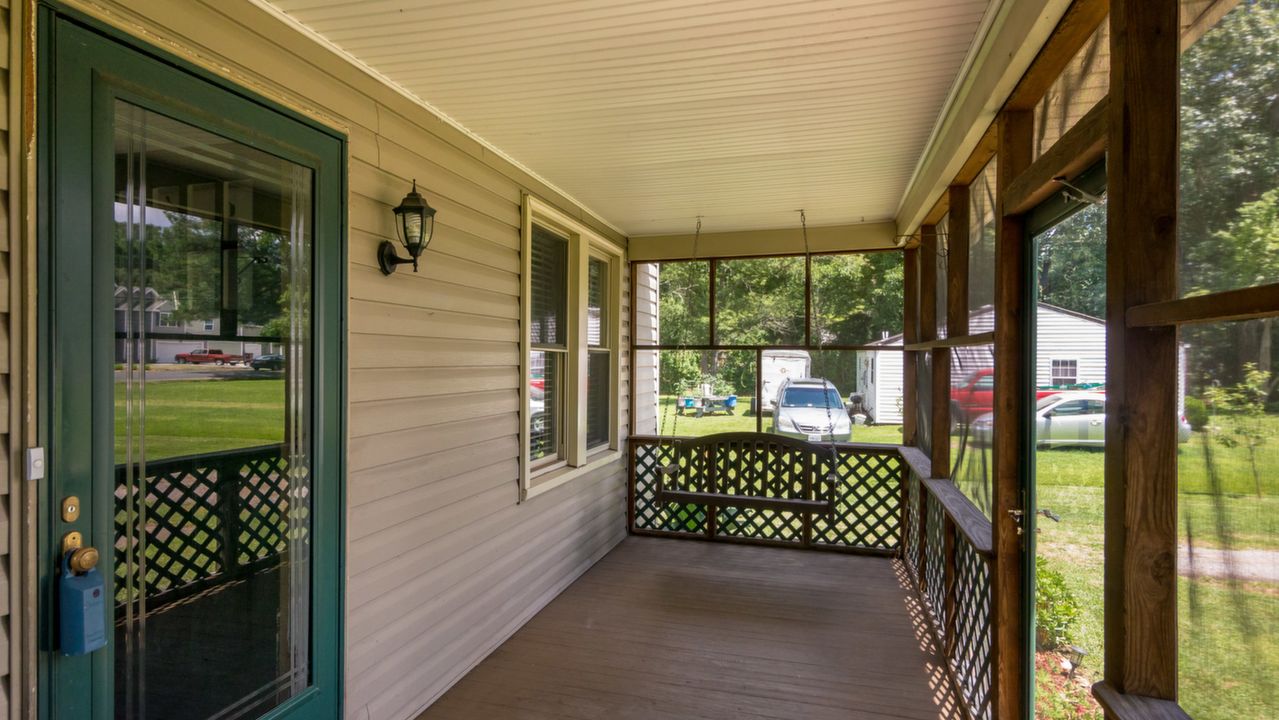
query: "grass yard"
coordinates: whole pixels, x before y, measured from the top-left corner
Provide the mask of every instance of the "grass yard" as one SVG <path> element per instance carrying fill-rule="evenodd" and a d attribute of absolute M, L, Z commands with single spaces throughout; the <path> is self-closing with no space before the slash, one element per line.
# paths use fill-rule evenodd
<path fill-rule="evenodd" d="M 1279 688 L 1279 584 L 1181 576 L 1178 588 L 1179 600 L 1181 703 L 1197 720 L 1260 720 L 1277 716 Z M 1279 453 L 1271 446 L 1256 447 L 1257 476 L 1246 447 L 1230 447 L 1199 431 L 1180 448 L 1179 539 L 1184 546 L 1191 537 L 1195 548 L 1230 548 L 1279 551 Z M 1093 679 L 1100 679 L 1102 659 L 1103 577 L 1103 454 L 1100 450 L 1062 449 L 1037 452 L 1039 506 L 1058 513 L 1061 523 L 1039 518 L 1038 551 L 1061 573 L 1082 607 L 1074 641 L 1087 652 L 1083 672 Z M 1263 417 L 1265 436 L 1273 442 L 1279 438 L 1279 418 Z M 1215 478 L 1207 471 L 1209 456 L 1217 471 Z"/>
<path fill-rule="evenodd" d="M 658 423 L 660 435 L 699 436 L 728 432 L 756 432 L 756 417 L 749 414 L 751 397 L 739 397 L 737 409 L 733 415 L 719 413 L 698 418 L 691 413 L 680 415 L 674 410 L 674 397 L 663 395 L 660 399 Z M 901 425 L 884 425 L 880 426 L 853 426 L 852 437 L 853 442 L 901 444 Z M 762 427 L 768 433 L 772 417 L 765 414 Z"/>
<path fill-rule="evenodd" d="M 243 448 L 282 442 L 284 425 L 284 379 L 264 377 L 259 379 L 207 380 L 179 380 L 148 383 L 146 387 L 146 457 L 151 461 L 171 457 Z M 126 430 L 124 415 L 125 399 L 125 383 L 117 382 L 115 388 L 116 415 L 115 422 L 115 455 L 117 463 L 124 462 Z"/>

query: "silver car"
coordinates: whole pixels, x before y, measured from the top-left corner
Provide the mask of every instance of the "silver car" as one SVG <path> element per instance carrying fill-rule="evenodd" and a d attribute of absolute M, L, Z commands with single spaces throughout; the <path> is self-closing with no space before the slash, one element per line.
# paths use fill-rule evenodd
<path fill-rule="evenodd" d="M 786 379 L 779 389 L 770 432 L 813 442 L 846 441 L 851 438 L 851 424 L 840 393 L 827 379 Z"/>
<path fill-rule="evenodd" d="M 1103 447 L 1105 443 L 1105 394 L 1092 392 L 1063 392 L 1041 398 L 1036 405 L 1037 427 L 1037 445 L 1042 448 L 1061 447 Z M 985 414 L 973 422 L 973 433 L 976 440 L 985 441 L 990 438 L 992 421 L 991 414 Z M 1186 443 L 1191 435 L 1191 427 L 1183 416 L 1178 421 L 1179 442 Z"/>

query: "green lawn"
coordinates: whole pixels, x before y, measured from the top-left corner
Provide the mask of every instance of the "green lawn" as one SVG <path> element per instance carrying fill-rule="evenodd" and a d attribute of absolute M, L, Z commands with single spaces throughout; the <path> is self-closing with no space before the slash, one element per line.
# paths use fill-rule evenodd
<path fill-rule="evenodd" d="M 1181 702 L 1197 720 L 1260 720 L 1274 717 L 1279 705 L 1279 584 L 1182 577 L 1179 582 L 1180 672 Z M 1192 537 L 1194 548 L 1279 549 L 1279 446 L 1259 446 L 1256 459 L 1261 481 L 1258 485 L 1245 447 L 1230 447 L 1197 432 L 1180 450 L 1179 539 L 1183 545 Z M 1060 449 L 1037 452 L 1039 506 L 1058 513 L 1062 522 L 1039 519 L 1038 550 L 1064 577 L 1082 606 L 1076 642 L 1088 652 L 1083 671 L 1095 679 L 1101 675 L 1103 625 L 1103 452 Z M 1279 418 L 1264 418 L 1267 439 L 1279 439 Z M 1206 449 L 1217 470 L 1215 482 L 1207 470 Z"/>
<path fill-rule="evenodd" d="M 284 423 L 284 386 L 282 378 L 264 378 L 258 379 L 167 381 L 148 383 L 146 387 L 146 458 L 151 461 L 170 457 L 256 446 L 282 442 Z M 115 389 L 116 414 L 115 423 L 115 454 L 117 463 L 124 462 L 126 433 L 124 384 L 117 381 Z"/>
<path fill-rule="evenodd" d="M 673 405 L 674 399 L 670 396 L 660 397 L 658 424 L 660 435 L 691 436 L 701 436 L 726 432 L 756 432 L 756 417 L 749 414 L 751 397 L 739 397 L 737 409 L 733 415 L 718 413 L 697 418 L 692 413 L 681 415 L 675 411 Z M 901 425 L 884 425 L 880 426 L 854 426 L 851 440 L 855 442 L 901 444 Z M 763 417 L 762 430 L 768 433 L 772 418 L 770 414 Z"/>

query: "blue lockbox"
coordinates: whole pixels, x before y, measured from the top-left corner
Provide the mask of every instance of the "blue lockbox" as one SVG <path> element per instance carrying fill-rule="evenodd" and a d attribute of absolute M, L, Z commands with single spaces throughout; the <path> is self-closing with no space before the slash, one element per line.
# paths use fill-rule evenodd
<path fill-rule="evenodd" d="M 103 575 L 95 567 L 80 575 L 70 569 L 70 559 L 73 551 L 67 551 L 62 562 L 62 572 L 58 586 L 60 621 L 60 644 L 62 654 L 66 656 L 83 655 L 104 647 L 107 643 L 106 632 L 106 607 Z"/>

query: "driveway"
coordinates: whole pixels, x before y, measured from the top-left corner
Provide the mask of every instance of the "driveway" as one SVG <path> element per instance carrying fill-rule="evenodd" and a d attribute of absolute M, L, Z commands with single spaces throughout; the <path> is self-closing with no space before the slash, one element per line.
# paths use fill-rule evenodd
<path fill-rule="evenodd" d="M 147 383 L 170 381 L 245 379 L 268 377 L 282 375 L 276 371 L 255 371 L 249 366 L 239 366 L 157 364 L 148 367 L 146 375 Z M 123 382 L 126 378 L 126 373 L 117 369 L 115 373 L 115 382 Z"/>
<path fill-rule="evenodd" d="M 1178 570 L 1181 575 L 1196 577 L 1205 577 L 1279 583 L 1279 551 L 1271 550 L 1236 550 L 1230 551 L 1206 548 L 1195 548 L 1192 556 L 1188 547 L 1181 546 L 1178 555 Z"/>

